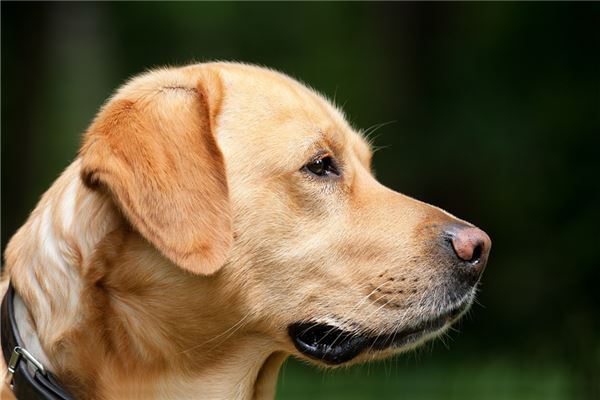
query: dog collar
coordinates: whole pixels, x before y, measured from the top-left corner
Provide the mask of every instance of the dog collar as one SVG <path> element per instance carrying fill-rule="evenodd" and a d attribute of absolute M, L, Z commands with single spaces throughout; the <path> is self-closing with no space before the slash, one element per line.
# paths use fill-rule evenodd
<path fill-rule="evenodd" d="M 16 322 L 14 311 L 14 301 L 15 291 L 11 282 L 2 301 L 1 310 L 0 328 L 2 352 L 8 369 L 8 377 L 4 384 L 9 384 L 17 400 L 74 400 L 71 396 L 63 389 L 56 378 L 37 360 L 23 346 Z"/>

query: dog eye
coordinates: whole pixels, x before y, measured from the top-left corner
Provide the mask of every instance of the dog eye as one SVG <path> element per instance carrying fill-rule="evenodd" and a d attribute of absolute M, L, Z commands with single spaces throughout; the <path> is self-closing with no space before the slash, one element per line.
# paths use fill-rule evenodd
<path fill-rule="evenodd" d="M 333 175 L 335 176 L 339 176 L 339 173 L 331 156 L 325 156 L 325 157 L 317 159 L 309 163 L 303 168 L 312 174 L 316 175 L 320 177 L 325 177 Z"/>

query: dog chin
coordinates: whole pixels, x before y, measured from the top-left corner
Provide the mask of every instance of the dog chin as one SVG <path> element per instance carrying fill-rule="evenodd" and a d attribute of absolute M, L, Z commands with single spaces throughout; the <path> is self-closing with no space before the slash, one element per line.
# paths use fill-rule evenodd
<path fill-rule="evenodd" d="M 304 356 L 329 366 L 333 366 L 371 359 L 382 358 L 415 348 L 427 341 L 438 336 L 461 317 L 471 305 L 472 296 L 468 296 L 463 301 L 432 317 L 424 318 L 419 322 L 398 329 L 390 333 L 374 334 L 364 334 L 364 330 L 342 327 L 329 319 L 325 322 L 299 322 L 289 325 L 288 334 L 297 350 Z"/>

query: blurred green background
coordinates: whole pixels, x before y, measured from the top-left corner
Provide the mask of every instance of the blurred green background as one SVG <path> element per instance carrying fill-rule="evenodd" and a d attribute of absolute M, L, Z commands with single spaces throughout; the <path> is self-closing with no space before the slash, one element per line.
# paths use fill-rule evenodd
<path fill-rule="evenodd" d="M 495 242 L 477 306 L 449 337 L 414 353 L 381 363 L 334 371 L 320 371 L 296 361 L 288 360 L 280 376 L 277 399 L 600 399 L 600 264 L 598 260 L 600 213 L 600 8 L 598 4 L 540 3 L 140 3 L 2 3 L 2 148 L 2 249 L 44 191 L 75 156 L 82 133 L 103 101 L 127 78 L 154 66 L 218 59 L 245 61 L 269 66 L 295 76 L 342 104 L 353 124 L 362 128 L 393 121 L 377 130 L 375 144 L 383 147 L 373 160 L 379 179 L 394 189 L 442 207 L 484 228 Z"/>

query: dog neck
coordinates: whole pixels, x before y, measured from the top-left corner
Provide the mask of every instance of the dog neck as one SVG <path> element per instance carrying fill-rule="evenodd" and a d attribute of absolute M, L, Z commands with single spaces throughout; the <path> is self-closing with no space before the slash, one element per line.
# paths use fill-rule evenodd
<path fill-rule="evenodd" d="M 34 347 L 46 364 L 77 397 L 126 398 L 273 398 L 279 368 L 285 358 L 284 354 L 273 350 L 271 338 L 251 328 L 252 312 L 243 308 L 243 289 L 233 285 L 226 268 L 210 278 L 195 276 L 176 267 L 127 225 L 109 197 L 84 187 L 79 177 L 79 162 L 75 161 L 45 194 L 25 225 L 13 237 L 6 250 L 7 271 L 30 314 L 21 313 L 19 326 L 31 326 L 36 334 L 27 334 L 26 344 Z"/>
<path fill-rule="evenodd" d="M 82 185 L 79 178 L 79 161 L 74 161 L 42 197 L 38 204 L 25 223 L 10 240 L 5 251 L 6 269 L 6 276 L 10 278 L 29 313 L 17 313 L 19 327 L 33 326 L 37 334 L 42 350 L 46 352 L 65 337 L 72 328 L 81 322 L 81 301 L 83 285 L 83 277 L 86 273 L 87 263 L 98 242 L 109 232 L 119 226 L 121 218 L 105 196 L 91 192 Z M 50 370 L 54 369 L 53 360 L 48 360 Z"/>

